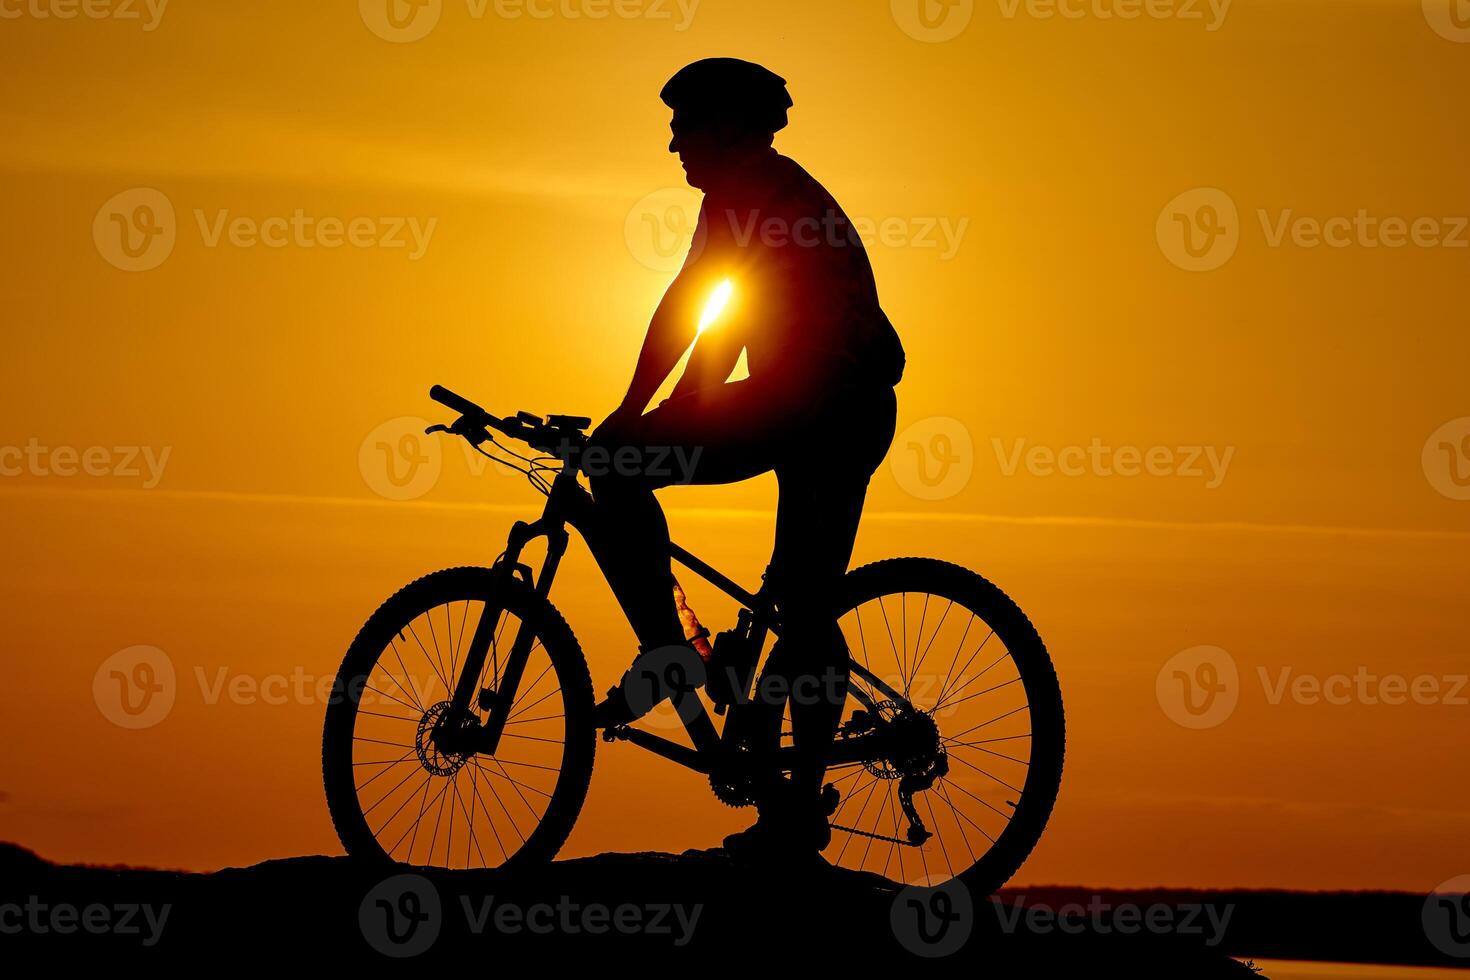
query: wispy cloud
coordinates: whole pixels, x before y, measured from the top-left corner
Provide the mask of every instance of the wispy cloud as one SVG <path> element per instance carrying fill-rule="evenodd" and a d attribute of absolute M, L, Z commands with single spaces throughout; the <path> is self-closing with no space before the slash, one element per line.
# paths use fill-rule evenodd
<path fill-rule="evenodd" d="M 1015 515 L 936 511 L 865 511 L 863 521 L 871 523 L 934 523 L 1158 530 L 1229 534 L 1271 534 L 1441 540 L 1470 540 L 1470 530 L 1370 527 L 1236 521 L 1172 521 L 1084 515 Z M 525 514 L 531 506 L 524 502 L 430 501 L 399 502 L 368 496 L 357 497 L 202 490 L 77 489 L 30 486 L 0 488 L 0 495 L 81 500 L 91 502 L 110 500 L 142 503 L 185 502 L 209 502 L 333 508 L 414 509 L 470 513 L 500 513 Z M 685 507 L 673 505 L 667 511 L 689 519 L 719 521 L 771 521 L 774 517 L 774 509 Z"/>

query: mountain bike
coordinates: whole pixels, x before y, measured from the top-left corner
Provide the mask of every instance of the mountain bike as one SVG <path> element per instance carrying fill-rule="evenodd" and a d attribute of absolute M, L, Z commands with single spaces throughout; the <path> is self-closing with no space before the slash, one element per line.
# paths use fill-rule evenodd
<path fill-rule="evenodd" d="M 366 621 L 345 655 L 325 718 L 322 745 L 324 782 L 331 818 L 349 855 L 435 868 L 516 867 L 552 860 L 569 835 L 587 796 L 598 738 L 589 668 L 577 638 L 548 598 L 572 529 L 585 528 L 593 502 L 579 477 L 589 418 L 526 413 L 502 418 L 437 385 L 429 395 L 460 417 L 426 430 L 464 438 L 477 452 L 522 471 L 547 498 L 539 519 L 513 523 L 505 550 L 489 567 L 453 567 L 424 576 L 393 595 Z M 892 558 L 850 570 L 842 582 L 839 620 L 849 652 L 850 677 L 841 723 L 827 759 L 833 838 L 823 856 L 832 864 L 931 885 L 957 877 L 987 895 L 1011 877 L 1037 844 L 1058 795 L 1064 757 L 1064 714 L 1057 677 L 1044 644 L 1027 617 L 1002 591 L 973 571 L 941 560 Z M 759 666 L 769 640 L 781 634 L 779 604 L 764 589 L 748 590 L 676 544 L 672 559 L 741 604 L 734 628 L 647 669 L 655 680 L 649 703 L 667 696 L 688 736 L 688 745 L 665 738 L 639 722 L 605 729 L 601 738 L 644 748 L 707 778 L 715 797 L 729 806 L 749 806 L 772 775 L 790 771 L 795 751 L 787 731 L 770 751 L 753 751 L 747 729 L 763 679 Z M 522 561 L 523 550 L 538 538 L 546 541 L 539 573 Z M 531 447 L 526 456 L 498 437 Z"/>

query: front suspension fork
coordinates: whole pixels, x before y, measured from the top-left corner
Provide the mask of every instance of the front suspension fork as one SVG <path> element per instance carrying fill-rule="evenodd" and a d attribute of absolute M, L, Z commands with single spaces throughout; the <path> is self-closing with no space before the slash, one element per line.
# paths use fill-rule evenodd
<path fill-rule="evenodd" d="M 475 752 L 493 755 L 503 734 L 536 637 L 536 625 L 529 615 L 519 623 L 509 654 L 500 665 L 499 679 L 492 678 L 490 687 L 479 689 L 480 680 L 505 608 L 495 603 L 493 595 L 486 597 L 485 607 L 473 634 L 453 695 L 449 718 L 472 719 L 472 705 L 488 712 L 484 725 L 470 726 L 473 744 L 465 747 Z M 544 517 L 532 525 L 518 521 L 512 528 L 506 552 L 496 564 L 497 585 L 508 583 L 519 574 L 529 581 L 531 571 L 519 562 L 520 553 L 528 542 L 539 536 L 547 536 L 547 556 L 533 588 L 538 599 L 546 599 L 560 561 L 566 550 L 569 537 L 564 527 Z"/>

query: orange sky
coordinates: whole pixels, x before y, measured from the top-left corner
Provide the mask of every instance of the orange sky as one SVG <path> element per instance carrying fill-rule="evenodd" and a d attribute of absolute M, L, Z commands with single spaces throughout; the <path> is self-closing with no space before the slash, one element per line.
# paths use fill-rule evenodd
<path fill-rule="evenodd" d="M 757 59 L 787 76 L 797 106 L 778 142 L 876 232 L 870 248 L 882 298 L 910 353 L 892 462 L 876 475 L 856 560 L 924 553 L 975 566 L 1019 599 L 1053 649 L 1069 713 L 1069 764 L 1053 826 L 1017 881 L 1147 885 L 1431 888 L 1469 864 L 1465 704 L 1271 702 L 1280 675 L 1463 676 L 1470 508 L 1425 442 L 1444 423 L 1469 416 L 1464 292 L 1467 135 L 1450 102 L 1470 79 L 1470 47 L 1437 33 L 1417 1 L 1234 0 L 1216 17 L 1103 17 L 1117 2 L 1071 4 L 1075 19 L 1004 1 L 959 5 L 972 19 L 949 41 L 916 40 L 905 3 L 630 0 L 632 16 L 568 17 L 578 0 L 534 6 L 554 16 L 498 16 L 496 5 L 444 0 L 432 31 L 402 44 L 375 36 L 355 2 L 172 3 L 140 20 L 39 17 L 47 2 L 0 0 L 0 53 L 14 83 L 0 110 L 7 355 L 0 363 L 0 524 L 10 557 L 0 572 L 10 683 L 0 686 L 0 833 L 59 859 L 212 867 L 336 848 L 319 789 L 320 703 L 292 694 L 281 705 L 212 695 L 217 680 L 330 677 L 359 623 L 396 587 L 433 568 L 493 559 L 509 523 L 540 500 L 522 481 L 479 472 L 451 445 L 421 497 L 388 501 L 366 437 L 402 416 L 441 418 L 423 392 L 438 381 L 499 408 L 603 414 L 619 396 L 672 256 L 647 234 L 687 205 L 656 90 L 680 64 L 717 53 Z M 708 845 L 743 820 L 711 800 L 701 780 L 623 745 L 602 750 L 588 806 L 566 853 Z M 768 553 L 773 480 L 664 493 L 677 539 L 752 584 Z M 179 675 L 173 711 L 146 730 L 115 727 L 93 703 L 92 681 L 104 659 L 139 643 L 163 649 Z M 1241 675 L 1238 707 L 1216 728 L 1185 729 L 1161 710 L 1155 680 L 1170 657 L 1203 644 L 1226 649 Z M 633 639 L 579 547 L 553 596 L 586 647 L 599 689 L 627 662 Z M 106 204 L 136 187 L 172 208 L 172 252 L 145 271 L 124 271 Z M 1234 210 L 1235 252 L 1212 269 L 1189 271 L 1169 233 L 1176 211 L 1199 218 L 1197 188 L 1219 188 Z M 1431 221 L 1443 243 L 1390 245 L 1358 229 L 1343 246 L 1310 245 L 1310 225 L 1359 216 Z M 913 453 L 942 431 L 960 455 L 952 481 L 929 489 Z M 1167 471 L 1124 476 L 1089 451 L 1169 450 Z M 363 247 L 324 245 L 357 220 Z M 1048 466 L 1046 453 L 1084 462 L 1079 476 Z M 729 610 L 705 597 L 706 619 L 723 628 Z M 135 476 L 112 447 L 138 447 Z"/>

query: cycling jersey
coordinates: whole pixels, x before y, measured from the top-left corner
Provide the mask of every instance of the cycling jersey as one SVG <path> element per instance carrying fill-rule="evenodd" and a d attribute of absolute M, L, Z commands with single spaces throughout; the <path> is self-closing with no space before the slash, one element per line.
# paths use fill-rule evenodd
<path fill-rule="evenodd" d="M 737 178 L 709 190 L 704 200 L 684 275 L 712 284 L 728 277 L 743 297 L 720 328 L 745 345 L 750 376 L 779 375 L 794 383 L 826 389 L 830 384 L 897 384 L 904 370 L 904 353 L 896 332 L 880 306 L 870 260 L 856 229 L 830 193 L 796 162 L 772 150 L 744 169 Z"/>

